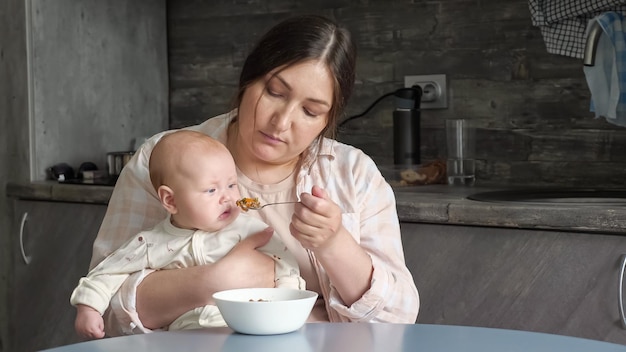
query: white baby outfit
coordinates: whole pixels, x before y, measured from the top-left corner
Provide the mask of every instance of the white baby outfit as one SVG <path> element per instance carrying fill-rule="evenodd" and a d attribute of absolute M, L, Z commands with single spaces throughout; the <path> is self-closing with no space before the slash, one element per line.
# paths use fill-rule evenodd
<path fill-rule="evenodd" d="M 220 231 L 211 233 L 195 230 L 180 229 L 172 225 L 169 216 L 150 230 L 140 232 L 124 245 L 107 257 L 88 273 L 86 277 L 81 278 L 70 299 L 71 305 L 83 304 L 94 308 L 103 314 L 109 305 L 110 300 L 130 274 L 147 269 L 173 269 L 214 263 L 228 253 L 238 242 L 252 234 L 259 232 L 267 228 L 265 223 L 243 212 L 233 223 Z M 275 271 L 276 287 L 305 289 L 305 282 L 300 276 L 296 260 L 276 233 L 267 244 L 258 249 L 275 259 Z M 191 329 L 226 325 L 216 306 L 206 306 L 194 309 L 182 315 L 169 326 L 169 330 Z"/>

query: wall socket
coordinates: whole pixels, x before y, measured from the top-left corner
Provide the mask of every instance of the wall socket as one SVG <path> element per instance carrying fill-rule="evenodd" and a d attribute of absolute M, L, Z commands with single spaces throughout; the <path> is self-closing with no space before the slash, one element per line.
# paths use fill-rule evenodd
<path fill-rule="evenodd" d="M 433 74 L 431 75 L 417 75 L 405 76 L 404 79 L 405 88 L 409 88 L 415 85 L 419 85 L 422 90 L 422 95 L 420 109 L 442 109 L 448 107 L 447 98 L 447 93 L 446 74 Z"/>

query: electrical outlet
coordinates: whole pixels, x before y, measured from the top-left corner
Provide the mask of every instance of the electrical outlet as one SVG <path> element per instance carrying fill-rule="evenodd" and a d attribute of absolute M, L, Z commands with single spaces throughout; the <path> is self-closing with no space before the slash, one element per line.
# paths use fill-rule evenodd
<path fill-rule="evenodd" d="M 409 88 L 415 85 L 421 86 L 422 91 L 422 95 L 420 109 L 442 109 L 448 107 L 447 100 L 447 95 L 446 74 L 433 74 L 431 75 L 413 75 L 404 77 L 405 88 Z"/>

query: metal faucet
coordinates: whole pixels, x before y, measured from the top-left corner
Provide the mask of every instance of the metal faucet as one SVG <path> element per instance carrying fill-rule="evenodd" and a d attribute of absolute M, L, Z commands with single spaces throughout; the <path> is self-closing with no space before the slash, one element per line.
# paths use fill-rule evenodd
<path fill-rule="evenodd" d="M 584 53 L 583 62 L 584 66 L 594 66 L 595 64 L 596 51 L 601 34 L 602 35 L 603 31 L 600 25 L 597 21 L 593 21 L 589 30 L 589 35 L 587 36 Z"/>

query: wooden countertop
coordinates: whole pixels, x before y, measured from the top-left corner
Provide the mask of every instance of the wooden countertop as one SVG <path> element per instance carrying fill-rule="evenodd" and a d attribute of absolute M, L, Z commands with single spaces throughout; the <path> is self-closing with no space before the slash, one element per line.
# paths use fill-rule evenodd
<path fill-rule="evenodd" d="M 113 186 L 63 184 L 53 181 L 34 181 L 32 182 L 26 182 L 22 183 L 8 182 L 6 186 L 6 193 L 8 197 L 31 200 L 52 201 L 72 202 L 83 203 L 107 204 L 113 191 Z"/>
<path fill-rule="evenodd" d="M 444 185 L 431 185 L 427 186 L 405 187 L 395 188 L 399 219 L 404 222 L 438 223 L 447 224 L 515 228 L 570 231 L 596 233 L 626 234 L 626 206 L 587 206 L 560 204 L 546 204 L 496 203 L 476 201 L 467 199 L 468 195 L 480 192 L 499 190 L 498 188 L 472 187 L 459 187 Z M 42 182 L 8 183 L 6 190 L 9 197 L 33 200 L 107 204 L 113 190 L 111 186 L 61 184 L 51 181 L 40 181 Z"/>
<path fill-rule="evenodd" d="M 608 233 L 626 235 L 626 206 L 617 206 L 612 207 L 596 205 L 541 204 L 527 203 L 486 202 L 467 199 L 470 194 L 489 191 L 502 190 L 502 188 L 464 187 L 457 187 L 445 185 L 434 185 L 408 188 L 396 188 L 396 198 L 399 217 L 401 221 L 410 222 L 438 223 L 479 226 L 570 231 L 593 233 Z"/>

